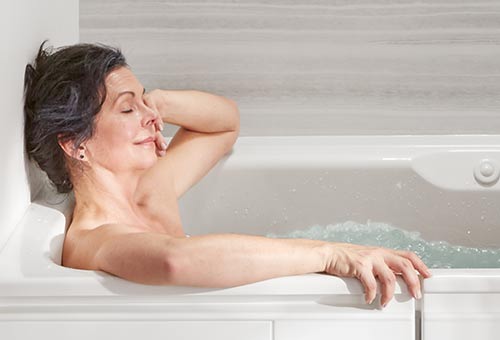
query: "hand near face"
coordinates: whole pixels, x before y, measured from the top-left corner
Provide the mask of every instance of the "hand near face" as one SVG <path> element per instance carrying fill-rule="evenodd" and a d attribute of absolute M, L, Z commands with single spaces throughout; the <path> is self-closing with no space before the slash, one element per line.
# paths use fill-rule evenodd
<path fill-rule="evenodd" d="M 159 115 L 155 122 L 155 136 L 156 152 L 159 158 L 165 155 L 166 153 L 167 144 L 164 137 L 161 132 L 163 130 L 163 126 L 164 124 L 161 119 Z"/>
<path fill-rule="evenodd" d="M 158 106 L 156 105 L 155 96 L 158 96 L 161 90 L 156 89 L 143 95 L 143 99 L 146 106 L 156 113 L 157 116 L 155 120 L 155 128 L 156 148 L 156 152 L 159 157 L 165 156 L 166 152 L 167 144 L 161 132 L 163 130 L 164 124 L 161 114 L 158 109 Z"/>

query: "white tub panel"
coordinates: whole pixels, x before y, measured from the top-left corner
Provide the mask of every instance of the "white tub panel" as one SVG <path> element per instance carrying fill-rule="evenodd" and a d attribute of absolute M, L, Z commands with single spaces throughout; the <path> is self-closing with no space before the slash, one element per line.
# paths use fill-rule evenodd
<path fill-rule="evenodd" d="M 433 317 L 425 321 L 425 326 L 422 332 L 422 340 L 439 340 L 443 339 L 464 340 L 469 340 L 473 339 L 482 340 L 498 340 L 500 337 L 500 315 L 480 314 L 471 314 L 458 317 L 449 315 L 444 317 Z"/>
<path fill-rule="evenodd" d="M 123 322 L 111 321 L 100 321 L 96 320 L 91 322 L 68 321 L 54 322 L 0 322 L 0 328 L 2 332 L 2 338 L 12 340 L 39 339 L 40 334 L 51 334 L 50 340 L 107 340 L 111 339 L 130 340 L 144 339 L 153 340 L 163 340 L 167 339 L 186 340 L 214 339 L 221 340 L 272 340 L 272 322 L 268 321 L 190 321 L 166 321 L 162 322 L 132 321 Z"/>
<path fill-rule="evenodd" d="M 357 340 L 411 340 L 415 339 L 414 326 L 414 319 L 402 320 L 386 320 L 382 321 L 378 320 L 361 320 L 354 316 L 352 319 L 339 321 L 276 321 L 274 324 L 274 340 L 303 340 L 307 339 L 322 340 L 342 339 Z"/>
<path fill-rule="evenodd" d="M 495 288 L 496 293 L 487 293 L 484 291 L 481 293 L 458 293 L 426 294 L 425 304 L 423 306 L 423 310 L 429 314 L 427 315 L 443 315 L 447 313 L 453 313 L 458 316 L 475 313 L 487 313 L 500 314 L 500 285 Z"/>
<path fill-rule="evenodd" d="M 423 282 L 423 302 L 421 306 L 422 323 L 422 340 L 444 339 L 465 340 L 475 339 L 488 340 L 498 339 L 500 332 L 500 269 L 487 268 L 471 269 L 436 269 L 432 272 L 435 276 Z"/>
<path fill-rule="evenodd" d="M 498 292 L 496 293 L 445 293 L 437 294 L 425 293 L 422 308 L 422 340 L 444 339 L 465 340 L 475 339 L 488 340 L 495 340 L 499 339 L 500 331 L 500 286 L 492 286 L 489 290 Z M 454 286 L 451 282 L 449 286 Z"/>
<path fill-rule="evenodd" d="M 347 320 L 356 319 L 360 321 L 367 320 L 389 321 L 394 320 L 400 321 L 413 320 L 414 305 L 413 300 L 403 299 L 398 295 L 385 309 L 378 309 L 374 306 L 363 305 L 360 301 L 349 301 L 348 296 L 337 296 L 331 295 L 327 297 L 311 297 L 307 300 L 301 301 L 294 300 L 292 296 L 286 301 L 273 300 L 263 301 L 241 301 L 236 297 L 230 302 L 222 302 L 223 299 L 208 302 L 201 299 L 190 302 L 180 302 L 176 303 L 167 301 L 143 302 L 111 301 L 102 297 L 99 303 L 92 300 L 86 301 L 82 299 L 79 303 L 68 299 L 34 299 L 30 301 L 13 299 L 1 299 L 0 304 L 0 321 L 36 321 L 40 320 L 53 321 L 59 320 L 64 321 L 79 320 L 83 321 L 100 320 L 246 320 L 260 320 L 264 319 L 275 320 Z"/>

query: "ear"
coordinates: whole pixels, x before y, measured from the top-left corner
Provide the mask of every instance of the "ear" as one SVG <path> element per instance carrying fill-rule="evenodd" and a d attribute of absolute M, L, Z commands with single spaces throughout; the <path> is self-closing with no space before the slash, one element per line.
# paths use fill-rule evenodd
<path fill-rule="evenodd" d="M 59 145 L 69 158 L 78 158 L 78 150 L 75 150 L 74 145 L 73 147 L 73 142 L 72 140 L 68 140 L 64 142 L 62 142 L 60 138 L 61 136 L 61 134 L 59 134 L 58 137 L 58 143 Z M 81 147 L 80 145 L 80 149 L 83 149 L 82 145 Z"/>

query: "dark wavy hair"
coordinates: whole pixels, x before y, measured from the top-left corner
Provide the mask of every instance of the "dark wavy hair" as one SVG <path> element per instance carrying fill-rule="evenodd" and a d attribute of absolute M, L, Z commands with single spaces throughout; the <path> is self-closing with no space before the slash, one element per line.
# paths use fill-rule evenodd
<path fill-rule="evenodd" d="M 25 147 L 29 159 L 34 160 L 47 175 L 59 193 L 69 193 L 73 188 L 69 168 L 66 163 L 64 151 L 57 142 L 73 141 L 75 153 L 81 143 L 93 137 L 95 127 L 95 117 L 100 110 L 106 98 L 105 78 L 113 69 L 123 66 L 128 66 L 124 57 L 119 49 L 101 44 L 78 44 L 62 47 L 55 50 L 49 47 L 44 49 L 45 41 L 40 45 L 36 59 L 25 67 L 24 84 L 24 113 L 25 123 L 24 127 Z"/>

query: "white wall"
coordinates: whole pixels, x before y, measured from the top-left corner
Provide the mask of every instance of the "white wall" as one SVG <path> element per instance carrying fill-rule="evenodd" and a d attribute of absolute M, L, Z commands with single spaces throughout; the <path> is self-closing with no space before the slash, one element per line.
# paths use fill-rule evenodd
<path fill-rule="evenodd" d="M 1 0 L 0 5 L 0 72 L 0 96 L 1 101 L 0 118 L 0 251 L 24 213 L 32 197 L 40 186 L 41 177 L 39 172 L 33 172 L 33 168 L 27 165 L 24 149 L 23 130 L 23 95 L 24 71 L 26 64 L 34 58 L 39 46 L 44 39 L 49 39 L 49 43 L 54 46 L 73 44 L 78 42 L 79 22 L 78 14 L 79 8 L 78 0 L 25 0 L 7 1 Z M 31 190 L 28 179 L 28 173 L 31 173 L 32 186 Z"/>

